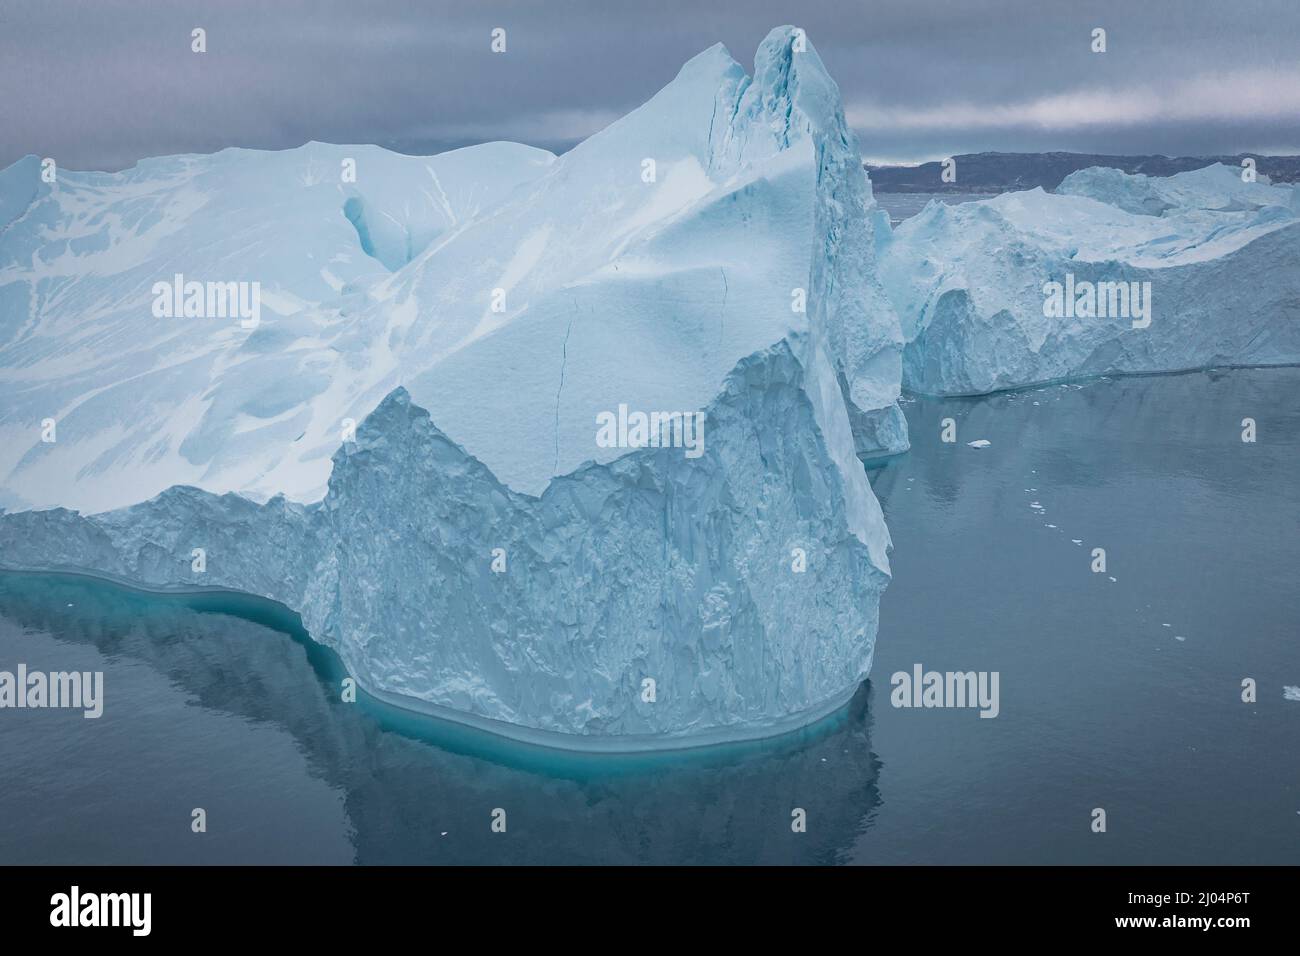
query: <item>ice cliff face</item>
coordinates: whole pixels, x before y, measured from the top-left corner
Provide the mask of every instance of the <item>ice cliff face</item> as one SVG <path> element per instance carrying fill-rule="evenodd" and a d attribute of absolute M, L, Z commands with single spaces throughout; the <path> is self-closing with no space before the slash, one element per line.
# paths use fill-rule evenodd
<path fill-rule="evenodd" d="M 818 425 L 805 374 L 790 343 L 782 342 L 738 364 L 706 411 L 714 427 L 706 454 L 690 461 L 673 449 L 640 449 L 606 465 L 590 464 L 552 483 L 539 499 L 513 492 L 445 435 L 402 389 L 387 397 L 337 456 L 325 500 L 307 507 L 276 498 L 263 505 L 189 488 L 172 489 L 150 502 L 89 518 L 62 509 L 0 516 L 0 553 L 9 567 L 88 570 L 151 587 L 219 586 L 264 595 L 298 610 L 313 637 L 335 648 L 367 689 L 469 718 L 504 722 L 516 730 L 578 735 L 580 744 L 618 749 L 682 740 L 731 739 L 768 733 L 842 702 L 866 675 L 871 663 L 878 597 L 886 582 L 879 512 L 866 543 L 849 526 L 841 471 Z M 808 573 L 791 573 L 794 548 L 807 554 Z M 204 549 L 204 571 L 194 572 L 194 548 Z"/>
<path fill-rule="evenodd" d="M 1239 171 L 1219 166 L 1159 179 L 1091 168 L 1069 176 L 1056 196 L 1037 189 L 951 207 L 935 203 L 899 227 L 882 248 L 880 276 L 899 314 L 905 337 L 904 384 L 928 394 L 972 394 L 1067 378 L 1113 373 L 1159 372 L 1223 365 L 1287 364 L 1300 361 L 1300 225 L 1291 188 L 1241 183 Z M 1150 317 L 1122 313 L 1120 296 L 1141 295 Z M 1049 299 L 1053 282 L 1072 300 L 1062 313 Z M 1089 306 L 1078 305 L 1090 291 L 1096 296 Z M 1114 291 L 1101 283 L 1123 283 Z"/>
<path fill-rule="evenodd" d="M 495 175 L 490 202 L 437 204 L 432 172 L 414 171 L 431 205 L 403 220 L 392 196 L 348 196 L 307 251 L 267 246 L 256 268 L 291 303 L 252 330 L 151 316 L 141 290 L 176 269 L 198 277 L 244 248 L 236 224 L 217 221 L 222 256 L 192 242 L 172 197 L 154 202 L 170 232 L 140 245 L 137 225 L 118 222 L 122 206 L 91 188 L 85 201 L 103 202 L 114 310 L 75 320 L 62 296 L 98 293 L 102 276 L 79 268 L 84 249 L 57 253 L 66 282 L 45 285 L 49 230 L 68 232 L 68 196 L 49 201 L 56 225 L 22 226 L 41 205 L 19 195 L 23 176 L 5 173 L 20 233 L 3 236 L 10 337 L 0 352 L 6 435 L 17 441 L 6 485 L 12 501 L 66 506 L 0 516 L 0 566 L 88 571 L 151 587 L 219 586 L 264 595 L 299 611 L 311 635 L 336 649 L 363 686 L 380 695 L 508 732 L 581 746 L 622 749 L 764 735 L 813 718 L 847 700 L 871 667 L 879 596 L 888 578 L 888 532 L 857 455 L 907 447 L 897 403 L 902 334 L 872 270 L 877 228 L 870 190 L 832 82 L 798 30 L 779 28 L 760 46 L 752 79 L 718 46 L 696 57 L 652 101 L 558 159 L 493 143 L 477 156 Z M 600 417 L 625 411 L 704 415 L 698 447 L 634 447 L 600 440 Z M 125 364 L 98 347 L 104 328 L 123 338 L 138 326 L 150 335 Z M 219 200 L 186 182 L 194 160 L 182 157 L 177 179 L 197 214 Z M 352 273 L 312 269 L 350 241 Z M 45 414 L 58 420 L 58 441 L 34 445 Z M 64 509 L 106 502 L 129 506 L 88 517 Z M 293 233 L 314 220 L 295 195 Z M 84 361 L 97 375 L 87 386 L 74 373 Z M 159 482 L 178 486 L 134 504 Z M 343 419 L 365 419 L 353 437 Z"/>
<path fill-rule="evenodd" d="M 804 53 L 788 53 L 788 40 L 775 44 L 772 37 L 787 37 L 788 30 L 776 31 L 759 50 L 752 84 L 742 84 L 727 127 L 715 139 L 713 166 L 754 160 L 787 148 L 802 137 L 812 140 L 816 163 L 814 241 L 809 283 L 814 293 L 809 307 L 816 310 L 812 325 L 824 327 L 846 397 L 859 453 L 867 457 L 900 453 L 908 448 L 906 422 L 896 402 L 901 371 L 902 337 L 891 305 L 876 277 L 877 229 L 888 231 L 887 217 L 875 204 L 868 178 L 860 173 L 862 152 L 844 118 L 839 91 L 809 43 Z"/>

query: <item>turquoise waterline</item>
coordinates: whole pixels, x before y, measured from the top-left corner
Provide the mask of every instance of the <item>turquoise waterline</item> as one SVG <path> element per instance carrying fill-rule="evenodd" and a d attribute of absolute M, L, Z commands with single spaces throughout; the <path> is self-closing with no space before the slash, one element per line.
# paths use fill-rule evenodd
<path fill-rule="evenodd" d="M 356 704 L 342 701 L 341 681 L 350 675 L 338 654 L 312 639 L 298 614 L 282 604 L 260 596 L 219 588 L 170 590 L 140 588 L 110 578 L 74 572 L 27 571 L 0 569 L 0 585 L 14 581 L 19 592 L 31 588 L 30 601 L 47 606 L 62 606 L 78 587 L 111 595 L 124 616 L 146 616 L 153 609 L 180 607 L 201 613 L 235 616 L 284 635 L 303 648 L 326 697 L 334 706 L 356 706 L 385 730 L 456 753 L 511 767 L 579 781 L 601 776 L 646 772 L 655 768 L 723 764 L 756 756 L 794 752 L 844 726 L 852 712 L 865 706 L 866 684 L 860 685 L 848 701 L 830 713 L 803 726 L 767 737 L 739 741 L 628 752 L 602 752 L 562 749 L 518 739 L 392 703 L 371 693 L 358 684 Z"/>

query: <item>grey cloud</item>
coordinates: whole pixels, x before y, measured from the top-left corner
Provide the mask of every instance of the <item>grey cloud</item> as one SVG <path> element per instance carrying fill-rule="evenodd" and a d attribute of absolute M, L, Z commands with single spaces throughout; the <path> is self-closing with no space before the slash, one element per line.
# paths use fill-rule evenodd
<path fill-rule="evenodd" d="M 1300 138 L 1295 52 L 1300 45 L 1300 7 L 1290 0 L 1245 0 L 1219 5 L 1163 0 L 1061 4 L 1029 0 L 924 0 L 780 3 L 769 0 L 663 0 L 650 4 L 584 0 L 366 3 L 231 0 L 148 2 L 117 0 L 5 0 L 0 13 L 0 166 L 30 152 L 56 156 L 65 167 L 118 168 L 150 154 L 209 151 L 232 145 L 280 149 L 310 140 L 372 142 L 408 152 L 429 152 L 482 140 L 510 138 L 561 150 L 649 97 L 693 54 L 720 40 L 744 63 L 771 26 L 792 21 L 805 28 L 841 87 L 868 157 L 889 159 L 923 158 L 984 149 L 1191 153 L 1294 150 Z M 499 57 L 488 50 L 490 29 L 506 27 L 510 51 Z M 208 30 L 208 54 L 191 54 L 188 35 L 195 25 Z M 1108 30 L 1108 53 L 1091 54 L 1088 35 L 1095 25 Z"/>

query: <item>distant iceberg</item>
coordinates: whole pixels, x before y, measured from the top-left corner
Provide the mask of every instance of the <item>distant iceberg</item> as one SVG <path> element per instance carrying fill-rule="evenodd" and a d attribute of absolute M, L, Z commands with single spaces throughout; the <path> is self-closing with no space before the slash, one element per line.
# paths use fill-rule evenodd
<path fill-rule="evenodd" d="M 815 719 L 847 701 L 871 668 L 879 597 L 888 580 L 889 532 L 858 456 L 904 451 L 907 427 L 898 406 L 903 334 L 873 270 L 879 216 L 835 87 L 801 30 L 775 29 L 759 47 L 752 80 L 719 45 L 695 57 L 653 100 L 561 157 L 498 143 L 426 159 L 315 144 L 279 155 L 240 152 L 152 161 L 121 174 L 69 174 L 28 196 L 35 169 L 21 163 L 0 175 L 10 227 L 0 241 L 0 468 L 11 508 L 53 508 L 0 515 L 0 566 L 81 571 L 157 588 L 213 586 L 264 595 L 299 611 L 312 637 L 335 648 L 362 686 L 383 697 L 533 740 L 600 749 L 632 749 L 764 736 Z M 148 290 L 177 271 L 201 280 L 261 280 L 267 312 L 253 332 L 208 318 L 160 319 L 150 314 Z M 703 421 L 699 446 L 598 440 L 597 422 L 632 409 Z M 367 162 L 392 174 L 381 189 L 368 193 Z M 356 155 L 357 184 L 338 184 L 337 168 Z M 38 440 L 45 416 L 57 421 L 57 441 Z"/>
<path fill-rule="evenodd" d="M 1130 174 L 1110 167 L 1091 167 L 1068 175 L 1054 191 L 1058 194 L 1091 198 L 1135 214 L 1160 216 L 1190 210 L 1203 210 L 1225 212 L 1254 212 L 1270 206 L 1294 207 L 1298 192 L 1292 186 L 1273 186 L 1265 176 L 1249 182 L 1242 178 L 1241 171 L 1216 163 L 1200 169 L 1176 174 L 1168 177 L 1154 177 L 1143 174 Z"/>
<path fill-rule="evenodd" d="M 904 387 L 929 395 L 974 394 L 1064 379 L 1116 373 L 1164 372 L 1218 366 L 1300 363 L 1300 221 L 1295 188 L 1242 182 L 1240 171 L 1218 165 L 1161 179 L 1095 168 L 1069 175 L 1055 195 L 1036 189 L 954 206 L 933 202 L 920 214 L 902 223 L 881 246 L 879 272 L 907 339 L 903 365 Z"/>

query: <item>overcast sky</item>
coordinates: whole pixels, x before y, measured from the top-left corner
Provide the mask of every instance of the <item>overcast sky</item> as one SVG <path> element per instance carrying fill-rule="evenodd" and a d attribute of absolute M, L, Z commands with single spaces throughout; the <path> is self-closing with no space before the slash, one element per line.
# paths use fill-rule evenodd
<path fill-rule="evenodd" d="M 0 0 L 0 167 L 28 153 L 54 157 L 66 168 L 118 169 L 148 155 L 214 151 L 229 145 L 279 149 L 311 141 L 376 143 L 405 152 L 428 153 L 484 140 L 511 139 L 562 151 L 645 100 L 668 81 L 688 57 L 720 40 L 748 68 L 757 44 L 771 27 L 788 22 L 804 28 L 843 91 L 846 109 L 868 161 L 918 161 L 980 150 L 1130 153 L 1300 153 L 1300 0 L 800 0 L 477 0 L 406 2 L 339 0 Z M 207 54 L 192 54 L 190 32 L 196 26 L 207 29 Z M 491 29 L 507 29 L 507 54 L 489 51 Z M 1107 29 L 1107 53 L 1090 52 L 1092 28 Z"/>

